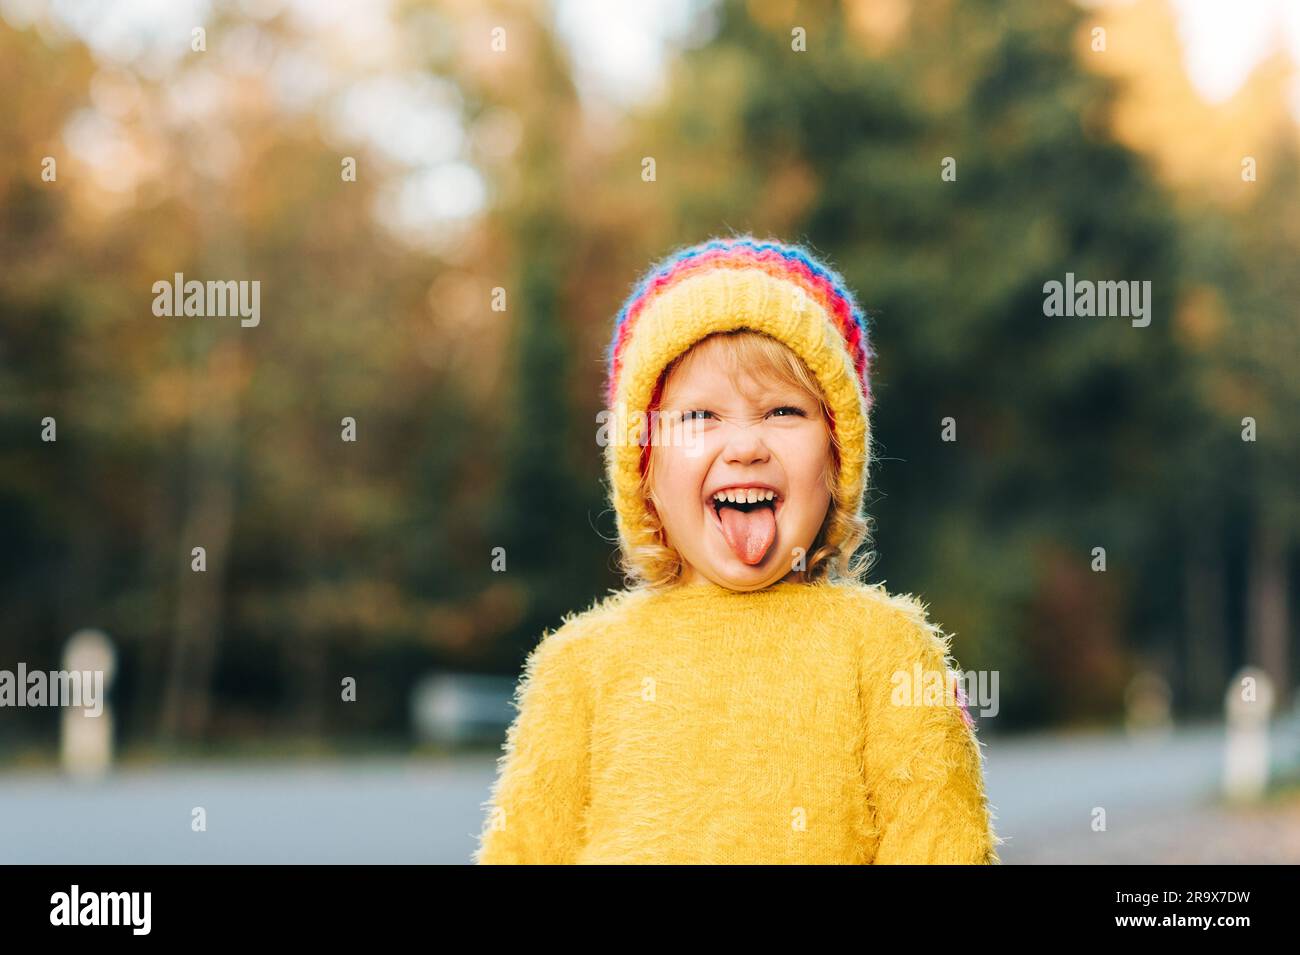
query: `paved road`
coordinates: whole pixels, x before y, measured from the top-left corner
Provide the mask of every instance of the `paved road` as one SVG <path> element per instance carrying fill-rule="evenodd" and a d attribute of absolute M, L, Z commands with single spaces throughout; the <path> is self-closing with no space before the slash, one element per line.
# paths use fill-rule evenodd
<path fill-rule="evenodd" d="M 495 770 L 493 753 L 439 762 L 365 761 L 312 765 L 206 765 L 123 772 L 97 784 L 76 784 L 54 775 L 0 774 L 0 863 L 304 862 L 309 863 L 464 863 L 470 858 Z M 1224 828 L 1224 818 L 1205 815 L 1218 781 L 1223 732 L 1218 726 L 1187 728 L 1165 739 L 1131 739 L 1119 734 L 985 739 L 987 781 L 1006 862 L 1062 861 L 1061 853 L 1088 855 L 1087 862 L 1134 855 L 1160 824 L 1175 842 L 1181 818 Z M 1107 809 L 1108 832 L 1094 834 L 1089 825 L 1095 805 Z M 191 831 L 191 809 L 199 805 L 207 811 L 207 832 Z M 1291 836 L 1300 830 L 1300 816 L 1284 821 Z"/>
<path fill-rule="evenodd" d="M 1117 733 L 1043 736 L 1003 741 L 985 743 L 986 779 L 998 833 L 1006 840 L 999 852 L 1004 863 L 1279 862 L 1300 862 L 1300 815 L 1294 807 L 1261 810 L 1237 810 L 1219 806 L 1225 734 L 1222 725 L 1199 725 L 1165 736 L 1128 736 Z M 1278 769 L 1295 759 L 1293 729 L 1279 722 L 1274 731 L 1273 762 Z M 1096 807 L 1105 810 L 1105 831 L 1096 831 L 1092 826 Z"/>

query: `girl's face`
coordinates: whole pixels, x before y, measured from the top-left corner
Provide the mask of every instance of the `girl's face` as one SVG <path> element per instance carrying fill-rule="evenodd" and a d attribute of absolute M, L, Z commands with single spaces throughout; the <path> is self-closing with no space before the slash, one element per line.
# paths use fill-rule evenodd
<path fill-rule="evenodd" d="M 796 574 L 795 566 L 806 567 L 810 547 L 827 515 L 831 499 L 826 473 L 831 464 L 831 436 L 819 402 L 795 385 L 743 372 L 734 383 L 712 348 L 704 348 L 673 369 L 664 384 L 651 455 L 650 498 L 662 522 L 668 543 L 684 560 L 682 583 L 698 583 L 701 577 L 737 591 L 758 590 Z M 734 498 L 741 489 L 753 489 L 760 499 L 774 492 L 771 502 L 737 505 L 715 500 L 717 493 L 731 491 Z"/>

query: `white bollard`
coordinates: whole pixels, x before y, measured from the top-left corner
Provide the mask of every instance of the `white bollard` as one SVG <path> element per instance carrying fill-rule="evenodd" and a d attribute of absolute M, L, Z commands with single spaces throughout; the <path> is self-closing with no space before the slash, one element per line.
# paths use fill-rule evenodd
<path fill-rule="evenodd" d="M 1227 728 L 1224 769 L 1224 793 L 1231 801 L 1248 801 L 1257 800 L 1267 786 L 1269 775 L 1269 729 L 1275 698 L 1272 682 L 1265 671 L 1257 667 L 1247 666 L 1238 672 L 1230 683 L 1225 698 Z"/>
<path fill-rule="evenodd" d="M 61 760 L 64 771 L 73 778 L 87 780 L 103 777 L 111 767 L 113 751 L 113 712 L 105 699 L 97 700 L 94 709 L 86 705 L 88 689 L 86 681 L 98 691 L 106 694 L 114 676 L 116 665 L 116 652 L 109 637 L 100 630 L 85 629 L 72 634 L 65 648 L 63 666 L 68 675 L 78 674 L 83 686 L 82 705 L 64 706 L 61 717 Z"/>

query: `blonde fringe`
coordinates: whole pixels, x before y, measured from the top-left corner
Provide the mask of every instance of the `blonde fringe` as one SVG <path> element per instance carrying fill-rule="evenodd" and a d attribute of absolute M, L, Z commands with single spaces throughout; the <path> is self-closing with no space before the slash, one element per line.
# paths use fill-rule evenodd
<path fill-rule="evenodd" d="M 873 551 L 860 552 L 872 537 L 872 523 L 859 506 L 852 509 L 843 507 L 836 494 L 839 474 L 840 443 L 832 428 L 831 436 L 836 458 L 825 470 L 825 481 L 833 503 L 812 544 L 805 569 L 793 578 L 809 584 L 822 579 L 860 584 L 877 557 Z M 819 404 L 825 421 L 831 414 L 816 380 L 802 360 L 784 344 L 761 332 L 744 329 L 710 334 L 665 368 L 660 380 L 665 381 L 671 372 L 710 339 L 721 339 L 734 368 L 745 368 L 756 374 L 767 372 L 800 389 Z M 653 467 L 647 468 L 638 488 L 646 502 L 643 539 L 651 539 L 655 543 L 629 547 L 624 539 L 620 546 L 620 565 L 626 588 L 633 590 L 663 590 L 680 584 L 685 564 L 676 550 L 665 543 L 664 529 L 649 495 Z M 830 538 L 843 542 L 837 546 L 826 543 Z"/>

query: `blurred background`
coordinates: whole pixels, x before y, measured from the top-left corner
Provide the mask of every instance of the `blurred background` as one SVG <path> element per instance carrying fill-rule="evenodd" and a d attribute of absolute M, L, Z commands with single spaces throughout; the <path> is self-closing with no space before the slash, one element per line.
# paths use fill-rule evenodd
<path fill-rule="evenodd" d="M 0 862 L 467 862 L 474 847 L 522 661 L 547 628 L 620 585 L 595 425 L 612 317 L 644 268 L 677 246 L 736 231 L 810 244 L 839 268 L 871 315 L 877 398 L 869 509 L 876 523 L 874 581 L 924 598 L 964 669 L 999 673 L 997 714 L 975 712 L 1006 862 L 1300 862 L 1300 725 L 1295 700 L 1300 386 L 1300 7 L 1282 0 L 1074 3 L 1063 0 L 663 0 L 657 3 L 281 0 L 0 1 L 0 670 L 53 670 L 85 659 L 112 675 L 107 716 L 90 735 L 59 708 L 0 706 Z M 1151 281 L 1152 321 L 1044 317 L 1043 284 L 1066 278 Z M 188 279 L 260 281 L 260 319 L 155 316 L 154 282 Z M 945 417 L 958 420 L 958 441 L 940 440 Z"/>

